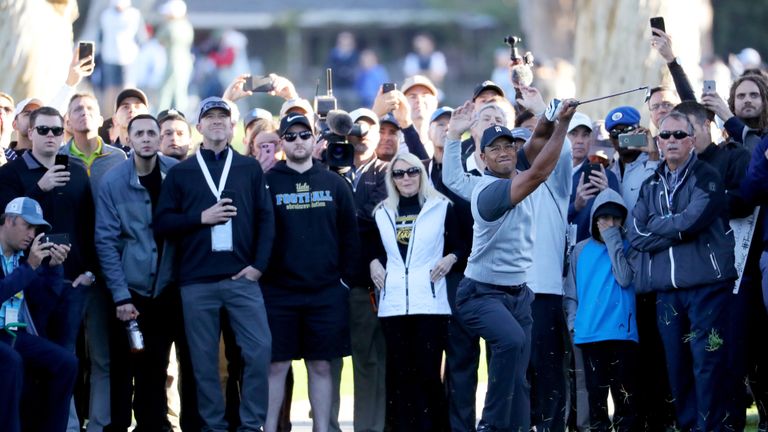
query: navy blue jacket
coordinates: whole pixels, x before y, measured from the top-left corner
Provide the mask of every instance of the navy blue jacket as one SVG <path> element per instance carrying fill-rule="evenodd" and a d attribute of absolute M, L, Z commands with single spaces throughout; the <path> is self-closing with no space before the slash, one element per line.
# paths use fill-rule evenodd
<path fill-rule="evenodd" d="M 768 135 L 754 148 L 746 175 L 741 184 L 741 191 L 742 197 L 750 203 L 756 205 L 763 205 L 768 204 L 768 159 L 766 159 L 765 153 L 768 148 Z M 763 250 L 768 251 L 768 213 L 763 209 L 760 213 L 761 218 Z"/>
<path fill-rule="evenodd" d="M 711 165 L 700 160 L 694 154 L 681 170 L 679 183 L 673 191 L 665 176 L 665 164 L 660 164 L 656 172 L 643 183 L 638 200 L 632 212 L 633 219 L 628 233 L 632 246 L 639 251 L 649 253 L 650 259 L 647 267 L 638 270 L 647 273 L 650 289 L 657 291 L 696 288 L 702 286 L 736 279 L 737 273 L 734 264 L 734 235 L 728 224 L 727 201 L 723 183 L 719 175 Z"/>
<path fill-rule="evenodd" d="M 51 267 L 45 263 L 41 265 L 34 271 L 22 256 L 19 266 L 9 275 L 5 275 L 4 271 L 0 265 L 0 305 L 20 291 L 24 291 L 24 297 L 38 335 L 45 337 L 49 319 L 58 302 L 64 288 L 63 280 L 63 269 L 62 265 Z"/>

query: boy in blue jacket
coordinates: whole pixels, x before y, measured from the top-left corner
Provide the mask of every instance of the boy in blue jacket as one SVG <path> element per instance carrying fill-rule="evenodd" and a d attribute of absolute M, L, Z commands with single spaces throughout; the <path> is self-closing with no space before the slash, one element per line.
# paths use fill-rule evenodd
<path fill-rule="evenodd" d="M 613 427 L 616 431 L 635 431 L 635 387 L 634 376 L 638 336 L 635 314 L 635 296 L 632 284 L 634 273 L 627 256 L 629 246 L 622 234 L 623 225 L 627 215 L 627 209 L 620 195 L 611 189 L 604 189 L 595 199 L 591 217 L 591 237 L 578 243 L 572 253 L 570 269 L 566 283 L 564 301 L 569 327 L 575 343 L 582 351 L 585 366 L 586 384 L 589 396 L 590 430 L 609 432 L 612 428 L 608 414 L 607 399 L 610 388 L 615 408 Z"/>

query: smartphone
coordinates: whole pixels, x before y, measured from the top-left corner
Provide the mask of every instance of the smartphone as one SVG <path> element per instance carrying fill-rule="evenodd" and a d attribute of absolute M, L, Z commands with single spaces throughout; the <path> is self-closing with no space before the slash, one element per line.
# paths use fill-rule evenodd
<path fill-rule="evenodd" d="M 661 30 L 661 31 L 666 33 L 664 18 L 662 17 L 654 17 L 650 18 L 650 25 L 652 29 L 656 29 Z"/>
<path fill-rule="evenodd" d="M 223 190 L 220 196 L 221 199 L 228 198 L 232 201 L 229 205 L 235 206 L 236 208 L 236 204 L 235 195 L 236 195 L 235 191 L 231 190 Z"/>
<path fill-rule="evenodd" d="M 55 156 L 55 160 L 54 164 L 56 165 L 60 165 L 64 166 L 64 170 L 68 170 L 69 168 L 69 155 L 58 154 L 56 155 Z"/>
<path fill-rule="evenodd" d="M 619 140 L 619 148 L 642 148 L 647 146 L 647 139 L 645 133 L 638 133 L 634 134 L 620 134 L 618 138 Z"/>
<path fill-rule="evenodd" d="M 260 144 L 260 148 L 263 153 L 268 154 L 274 156 L 276 150 L 275 147 L 275 143 L 271 142 L 265 142 Z"/>
<path fill-rule="evenodd" d="M 382 93 L 387 93 L 397 89 L 397 87 L 396 83 L 384 83 L 382 86 Z"/>
<path fill-rule="evenodd" d="M 703 83 L 703 94 L 714 93 L 716 93 L 716 82 L 713 80 L 705 80 Z"/>
<path fill-rule="evenodd" d="M 95 43 L 92 41 L 80 41 L 78 45 L 78 58 L 83 59 L 90 56 L 93 56 L 95 52 Z M 85 64 L 88 65 L 92 64 L 93 60 Z"/>
<path fill-rule="evenodd" d="M 583 169 L 584 174 L 583 183 L 589 183 L 590 181 L 590 176 L 593 170 L 598 172 L 601 171 L 601 165 L 597 163 L 588 163 L 587 165 L 586 163 L 584 170 Z"/>
<path fill-rule="evenodd" d="M 248 88 L 245 90 L 257 93 L 266 93 L 274 90 L 274 86 L 272 78 L 268 76 L 250 76 L 250 82 Z"/>
<path fill-rule="evenodd" d="M 69 236 L 67 233 L 61 233 L 59 234 L 50 234 L 44 235 L 42 239 L 42 243 L 52 243 L 58 245 L 70 245 Z"/>

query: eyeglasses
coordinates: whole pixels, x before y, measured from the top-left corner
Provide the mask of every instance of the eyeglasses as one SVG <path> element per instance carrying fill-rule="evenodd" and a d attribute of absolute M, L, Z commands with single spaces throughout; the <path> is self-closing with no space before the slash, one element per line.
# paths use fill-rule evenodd
<path fill-rule="evenodd" d="M 54 127 L 46 126 L 36 126 L 35 128 L 38 134 L 42 136 L 47 136 L 49 132 L 52 132 L 54 136 L 60 136 L 64 133 L 64 128 L 55 126 Z"/>
<path fill-rule="evenodd" d="M 288 142 L 292 142 L 299 138 L 303 140 L 307 140 L 313 136 L 312 131 L 307 130 L 296 133 L 297 132 L 287 132 L 282 135 L 283 139 Z"/>
<path fill-rule="evenodd" d="M 662 108 L 667 110 L 671 110 L 675 105 L 669 102 L 662 102 L 655 104 L 651 105 L 649 109 L 653 112 L 657 111 Z"/>
<path fill-rule="evenodd" d="M 392 171 L 392 177 L 395 179 L 403 179 L 406 175 L 411 178 L 417 177 L 421 175 L 421 170 L 417 167 L 411 167 L 404 170 L 400 169 L 396 169 Z"/>
<path fill-rule="evenodd" d="M 516 151 L 520 148 L 520 144 L 517 142 L 512 142 L 514 143 L 497 144 L 486 147 L 486 150 L 491 153 L 497 153 L 501 151 L 507 152 Z"/>
<path fill-rule="evenodd" d="M 610 137 L 614 139 L 618 139 L 619 135 L 633 131 L 638 127 L 634 126 L 628 126 L 628 127 L 621 129 L 615 129 L 617 128 L 612 129 L 609 133 Z"/>
<path fill-rule="evenodd" d="M 681 130 L 669 131 L 664 130 L 660 132 L 658 136 L 662 139 L 667 140 L 671 137 L 675 137 L 673 138 L 680 140 L 693 135 Z"/>

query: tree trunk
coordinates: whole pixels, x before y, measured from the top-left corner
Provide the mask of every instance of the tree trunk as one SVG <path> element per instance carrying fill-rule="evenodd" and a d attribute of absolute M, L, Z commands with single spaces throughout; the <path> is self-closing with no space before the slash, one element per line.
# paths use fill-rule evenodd
<path fill-rule="evenodd" d="M 77 16 L 77 8 L 75 0 L 0 0 L 0 44 L 3 48 L 0 55 L 0 90 L 9 93 L 17 100 L 33 96 L 45 100 L 53 96 L 65 82 L 73 51 L 72 32 L 72 23 Z"/>
<path fill-rule="evenodd" d="M 666 29 L 673 39 L 673 50 L 680 58 L 695 90 L 699 87 L 701 72 L 698 64 L 702 55 L 711 53 L 712 6 L 709 0 L 520 0 L 523 28 L 531 28 L 526 33 L 530 48 L 538 59 L 549 59 L 560 56 L 572 61 L 575 68 L 576 98 L 587 99 L 642 86 L 673 85 L 663 60 L 651 47 L 649 17 L 665 16 Z M 611 108 L 621 105 L 633 105 L 647 118 L 648 111 L 643 107 L 644 95 L 640 92 L 588 104 L 579 109 L 595 119 L 603 118 Z M 574 22 L 573 31 L 564 37 L 560 34 L 563 28 L 569 28 L 568 19 Z M 571 40 L 573 44 L 572 56 L 562 54 L 562 47 L 568 47 Z"/>

